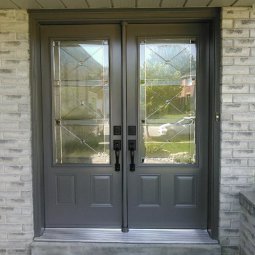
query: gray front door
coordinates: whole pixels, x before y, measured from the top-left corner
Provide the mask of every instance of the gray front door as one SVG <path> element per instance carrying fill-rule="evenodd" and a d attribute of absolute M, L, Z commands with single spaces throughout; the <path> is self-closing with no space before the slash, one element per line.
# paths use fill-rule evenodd
<path fill-rule="evenodd" d="M 86 25 L 44 26 L 41 31 L 43 128 L 44 142 L 45 218 L 47 227 L 173 228 L 206 228 L 207 222 L 208 131 L 209 93 L 208 68 L 208 30 L 206 24 L 128 24 L 125 34 L 118 23 L 107 25 Z"/>
<path fill-rule="evenodd" d="M 116 25 L 86 25 L 82 26 L 45 26 L 41 31 L 42 39 L 41 47 L 42 61 L 43 108 L 44 154 L 45 204 L 45 215 L 46 227 L 121 227 L 122 171 L 116 171 L 113 163 L 115 159 L 112 146 L 113 136 L 113 126 L 121 126 L 121 109 L 120 105 L 121 89 L 121 66 L 120 27 Z M 121 139 L 117 134 L 113 139 Z"/>
<path fill-rule="evenodd" d="M 129 129 L 127 138 L 131 149 L 133 143 L 137 144 L 134 152 L 129 151 L 127 158 L 131 160 L 131 153 L 134 155 L 134 165 L 129 166 L 128 177 L 128 220 L 130 228 L 207 228 L 207 185 L 208 163 L 208 132 L 209 90 L 208 63 L 209 59 L 208 42 L 208 27 L 203 24 L 148 24 L 134 25 L 130 24 L 127 29 L 128 44 L 127 49 L 127 85 L 128 89 L 127 100 L 127 124 Z M 137 130 L 137 134 L 131 133 L 132 129 Z"/>

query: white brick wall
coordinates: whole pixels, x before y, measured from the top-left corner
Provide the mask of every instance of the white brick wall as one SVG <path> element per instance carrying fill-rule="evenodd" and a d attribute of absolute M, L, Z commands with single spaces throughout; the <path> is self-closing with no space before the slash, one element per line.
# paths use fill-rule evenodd
<path fill-rule="evenodd" d="M 222 12 L 222 105 L 222 123 L 221 127 L 222 135 L 221 169 L 220 192 L 220 240 L 222 245 L 227 246 L 239 246 L 240 211 L 239 198 L 238 193 L 241 191 L 255 189 L 255 166 L 255 127 L 254 123 L 255 119 L 255 74 L 254 70 L 255 64 L 255 11 L 248 8 L 224 8 Z M 235 249 L 233 249 L 231 254 L 235 254 Z"/>
<path fill-rule="evenodd" d="M 21 10 L 17 11 L 11 10 L 6 11 L 0 10 L 0 255 L 13 255 L 18 254 L 22 255 L 29 254 L 29 249 L 28 247 L 32 240 L 33 236 L 32 190 L 31 161 L 31 144 L 30 111 L 29 66 L 28 20 L 27 12 Z"/>

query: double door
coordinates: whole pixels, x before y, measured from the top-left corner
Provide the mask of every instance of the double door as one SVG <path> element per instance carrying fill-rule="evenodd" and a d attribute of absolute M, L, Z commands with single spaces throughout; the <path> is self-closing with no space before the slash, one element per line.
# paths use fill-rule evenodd
<path fill-rule="evenodd" d="M 183 24 L 110 24 L 50 26 L 44 26 L 41 31 L 43 127 L 44 153 L 45 216 L 46 227 L 109 228 L 201 228 L 207 228 L 208 123 L 209 101 L 209 89 L 208 72 L 209 66 L 208 33 L 207 24 L 197 23 Z"/>

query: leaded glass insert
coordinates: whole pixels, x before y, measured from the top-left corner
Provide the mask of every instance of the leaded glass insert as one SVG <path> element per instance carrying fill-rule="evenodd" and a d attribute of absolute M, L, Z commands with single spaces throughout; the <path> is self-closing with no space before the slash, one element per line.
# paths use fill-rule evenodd
<path fill-rule="evenodd" d="M 54 78 L 53 83 L 54 105 L 53 115 L 54 121 L 54 136 L 55 140 L 54 149 L 54 153 L 55 163 L 81 163 L 104 164 L 110 162 L 109 143 L 110 127 L 109 120 L 110 116 L 109 109 L 109 48 L 107 40 L 91 40 L 87 41 L 55 41 L 53 47 L 53 68 Z"/>
<path fill-rule="evenodd" d="M 161 164 L 192 164 L 196 162 L 196 139 L 195 134 L 196 112 L 196 45 L 194 40 L 184 40 L 180 39 L 176 40 L 168 39 L 146 39 L 141 41 L 139 45 L 140 53 L 140 96 L 139 105 L 140 109 L 139 114 L 139 152 L 140 162 L 144 163 Z"/>

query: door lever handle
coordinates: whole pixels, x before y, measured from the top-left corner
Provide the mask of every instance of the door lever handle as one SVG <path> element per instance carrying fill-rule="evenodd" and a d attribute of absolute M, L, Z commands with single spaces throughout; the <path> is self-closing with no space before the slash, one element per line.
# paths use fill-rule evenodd
<path fill-rule="evenodd" d="M 121 140 L 114 140 L 113 143 L 113 148 L 115 152 L 115 160 L 116 158 L 115 165 L 115 171 L 120 171 L 120 166 L 119 159 L 121 147 Z"/>
<path fill-rule="evenodd" d="M 134 155 L 135 149 L 136 151 L 136 140 L 129 140 L 128 143 L 128 148 L 130 152 L 130 171 L 135 171 Z"/>

